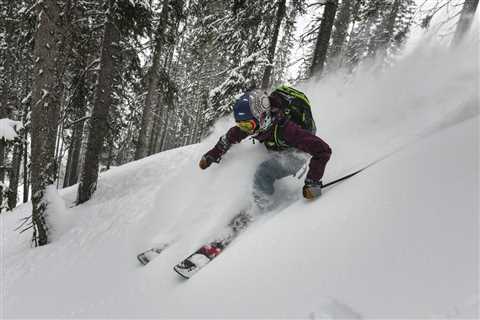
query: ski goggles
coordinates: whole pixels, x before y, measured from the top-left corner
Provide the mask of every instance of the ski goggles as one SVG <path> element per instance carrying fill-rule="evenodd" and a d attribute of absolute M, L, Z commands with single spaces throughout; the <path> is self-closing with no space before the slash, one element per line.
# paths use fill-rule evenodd
<path fill-rule="evenodd" d="M 250 134 L 254 133 L 258 126 L 256 121 L 252 119 L 250 120 L 237 121 L 237 126 L 243 131 L 249 134 Z"/>

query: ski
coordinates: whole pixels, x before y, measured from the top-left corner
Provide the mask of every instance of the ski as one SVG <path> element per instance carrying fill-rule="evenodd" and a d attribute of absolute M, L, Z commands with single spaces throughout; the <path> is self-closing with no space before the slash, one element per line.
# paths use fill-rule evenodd
<path fill-rule="evenodd" d="M 252 216 L 245 211 L 242 211 L 234 217 L 228 225 L 224 233 L 223 233 L 215 240 L 209 242 L 201 247 L 193 253 L 173 267 L 174 271 L 187 280 L 191 277 L 215 258 L 249 225 L 252 220 Z"/>
<path fill-rule="evenodd" d="M 145 265 L 152 261 L 155 258 L 166 249 L 169 245 L 170 244 L 166 243 L 152 248 L 137 255 L 137 258 L 139 262 L 143 265 Z"/>

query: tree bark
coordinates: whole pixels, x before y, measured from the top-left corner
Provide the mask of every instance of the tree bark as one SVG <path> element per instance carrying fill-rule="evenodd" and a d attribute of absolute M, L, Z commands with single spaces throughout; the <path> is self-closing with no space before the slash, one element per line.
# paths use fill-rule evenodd
<path fill-rule="evenodd" d="M 400 7 L 400 0 L 394 0 L 391 7 L 390 12 L 388 16 L 385 24 L 383 30 L 380 30 L 380 34 L 372 39 L 373 43 L 369 49 L 370 53 L 369 55 L 373 57 L 378 53 L 381 55 L 385 55 L 391 41 L 392 41 L 395 25 L 399 11 Z"/>
<path fill-rule="evenodd" d="M 78 182 L 78 172 L 80 157 L 81 146 L 83 137 L 83 126 L 84 122 L 82 121 L 74 125 L 74 126 L 70 148 L 68 152 L 68 156 L 67 165 L 63 187 L 65 188 L 73 185 Z"/>
<path fill-rule="evenodd" d="M 326 2 L 318 35 L 317 36 L 316 44 L 313 55 L 312 63 L 310 69 L 310 75 L 313 76 L 320 77 L 323 71 L 330 40 L 333 25 L 338 4 L 338 0 L 330 0 Z"/>
<path fill-rule="evenodd" d="M 3 186 L 5 174 L 5 168 L 4 170 L 5 164 L 5 155 L 4 157 L 5 149 L 5 143 L 3 139 L 0 139 L 0 214 L 2 213 L 3 209 L 4 193 Z"/>
<path fill-rule="evenodd" d="M 9 177 L 9 181 L 8 204 L 8 209 L 13 210 L 17 204 L 18 188 L 20 177 L 20 169 L 22 160 L 23 148 L 23 142 L 17 141 L 14 146 L 13 156 L 12 161 L 11 169 Z"/>
<path fill-rule="evenodd" d="M 202 94 L 201 104 L 198 107 L 197 111 L 193 128 L 192 135 L 190 142 L 190 144 L 193 144 L 199 142 L 201 135 L 202 128 L 201 124 L 203 119 L 203 114 L 206 109 L 208 106 L 208 91 L 207 91 Z"/>
<path fill-rule="evenodd" d="M 168 105 L 166 107 L 166 117 L 164 127 L 161 138 L 159 142 L 160 148 L 160 152 L 165 151 L 166 143 L 167 138 L 169 129 L 169 124 L 172 111 L 173 112 L 172 108 Z"/>
<path fill-rule="evenodd" d="M 276 16 L 275 24 L 273 32 L 273 36 L 270 43 L 268 51 L 268 57 L 267 55 L 268 64 L 265 69 L 262 81 L 262 85 L 261 88 L 265 90 L 269 89 L 270 84 L 270 80 L 273 68 L 273 63 L 279 35 L 281 24 L 285 16 L 286 8 L 286 0 L 278 0 L 277 5 L 278 6 Z"/>
<path fill-rule="evenodd" d="M 1 184 L 4 183 L 5 172 L 4 167 L 6 166 L 5 161 L 5 140 L 0 138 L 0 213 L 2 212 L 3 208 L 2 204 L 4 200 L 3 195 L 4 193 L 3 188 Z M 6 108 L 3 108 L 3 106 L 0 106 L 0 119 L 2 119 L 6 117 Z"/>
<path fill-rule="evenodd" d="M 110 0 L 108 13 L 104 27 L 101 56 L 100 61 L 100 66 L 94 100 L 94 104 L 89 124 L 89 129 L 84 162 L 81 174 L 77 197 L 77 205 L 89 200 L 96 189 L 99 165 L 99 158 L 102 152 L 104 140 L 106 136 L 108 128 L 107 120 L 110 107 L 112 103 L 112 95 L 114 83 L 114 62 L 118 54 L 118 43 L 120 39 L 119 31 L 114 23 L 114 15 L 113 8 L 114 0 Z"/>
<path fill-rule="evenodd" d="M 15 58 L 13 54 L 15 45 L 12 39 L 16 30 L 13 19 L 7 19 L 1 24 L 4 24 L 4 30 L 2 30 L 4 34 L 4 40 L 2 41 L 6 47 L 4 50 L 3 60 L 0 65 L 2 68 L 3 78 L 3 82 L 0 93 L 0 119 L 6 117 L 10 116 L 14 104 L 11 100 L 14 81 L 16 74 L 16 70 L 14 70 L 15 62 Z M 4 8 L 6 16 L 10 17 L 14 15 L 13 10 L 15 10 L 13 1 L 9 1 L 7 8 Z"/>
<path fill-rule="evenodd" d="M 11 48 L 7 48 L 5 51 L 5 61 L 6 62 L 2 63 L 5 74 L 3 83 L 0 94 L 0 119 L 7 118 L 9 115 L 10 106 L 9 105 L 9 100 L 11 83 L 10 79 L 12 75 L 10 70 L 12 65 Z M 2 185 L 1 184 L 5 182 L 6 164 L 5 162 L 6 144 L 5 140 L 0 138 L 0 214 L 3 210 L 4 192 Z M 12 32 L 11 28 L 12 24 L 11 22 L 7 21 L 7 23 L 5 35 L 6 37 L 5 41 L 8 47 L 11 41 L 9 40 L 12 36 Z M 9 10 L 7 14 L 11 14 L 11 4 L 7 10 Z"/>
<path fill-rule="evenodd" d="M 73 98 L 72 105 L 74 112 L 74 121 L 71 141 L 68 153 L 68 157 L 63 187 L 68 187 L 77 183 L 78 179 L 78 170 L 80 157 L 80 153 L 84 128 L 84 118 L 86 114 L 86 100 L 87 93 L 85 81 L 85 76 L 83 75 L 84 65 L 79 71 L 79 75 L 74 82 L 77 84 L 77 89 Z"/>
<path fill-rule="evenodd" d="M 464 36 L 470 28 L 475 14 L 475 12 L 478 6 L 478 0 L 465 0 L 456 29 L 452 42 L 452 46 L 458 45 L 462 40 Z"/>
<path fill-rule="evenodd" d="M 5 143 L 4 139 L 0 139 L 0 183 L 3 183 L 5 178 L 4 167 L 6 166 L 5 159 L 5 147 L 6 143 Z M 2 203 L 0 197 L 0 204 Z M 3 118 L 1 117 L 0 117 L 1 120 Z M 0 196 L 1 198 L 1 194 Z"/>
<path fill-rule="evenodd" d="M 29 177 L 28 156 L 28 134 L 26 130 L 25 129 L 24 137 L 23 158 L 23 203 L 27 203 L 29 200 L 30 184 Z"/>
<path fill-rule="evenodd" d="M 48 209 L 48 203 L 44 198 L 46 187 L 54 182 L 55 168 L 55 147 L 58 119 L 59 119 L 61 83 L 59 74 L 63 68 L 59 51 L 62 46 L 59 25 L 59 15 L 60 11 L 55 0 L 45 0 L 36 6 L 38 26 L 35 36 L 34 59 L 35 63 L 33 79 L 31 123 L 32 127 L 31 143 L 32 192 L 32 219 L 34 230 L 33 241 L 36 246 L 41 246 L 48 243 L 48 229 L 46 221 L 46 216 Z"/>
<path fill-rule="evenodd" d="M 161 116 L 160 97 L 161 96 L 157 95 L 157 102 L 155 108 L 155 113 L 153 117 L 152 137 L 149 144 L 149 154 L 154 154 L 157 152 L 156 149 L 157 144 L 158 146 L 159 133 L 161 130 L 161 120 L 160 122 Z"/>
<path fill-rule="evenodd" d="M 344 48 L 345 43 L 348 32 L 348 27 L 351 21 L 352 13 L 352 0 L 342 0 L 334 25 L 334 29 L 332 37 L 332 44 L 329 52 L 328 59 L 332 62 L 332 66 L 329 70 L 335 70 L 341 67 L 342 55 Z"/>
<path fill-rule="evenodd" d="M 170 8 L 169 4 L 170 0 L 164 0 L 163 5 L 160 22 L 156 32 L 154 54 L 153 52 L 152 65 L 148 74 L 148 90 L 145 99 L 142 118 L 142 123 L 135 154 L 135 159 L 137 160 L 145 157 L 149 155 L 150 146 L 152 137 L 154 114 L 155 107 L 157 103 L 157 94 L 159 79 L 159 74 L 160 60 L 164 42 L 164 33 L 167 26 L 169 12 Z"/>

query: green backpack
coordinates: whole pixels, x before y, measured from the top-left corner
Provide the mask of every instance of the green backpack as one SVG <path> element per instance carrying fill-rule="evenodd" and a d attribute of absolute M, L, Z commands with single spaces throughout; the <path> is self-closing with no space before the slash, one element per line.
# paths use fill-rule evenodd
<path fill-rule="evenodd" d="M 316 127 L 311 110 L 310 103 L 306 95 L 302 92 L 292 87 L 285 85 L 283 85 L 276 88 L 270 95 L 276 95 L 280 97 L 284 103 L 282 109 L 287 118 L 292 121 L 299 125 L 304 129 L 314 134 L 316 133 Z"/>

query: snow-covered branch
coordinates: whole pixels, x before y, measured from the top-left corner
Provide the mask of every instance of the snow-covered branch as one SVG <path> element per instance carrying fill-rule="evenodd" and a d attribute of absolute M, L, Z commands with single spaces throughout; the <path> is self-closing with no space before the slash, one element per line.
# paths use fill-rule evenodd
<path fill-rule="evenodd" d="M 3 139 L 7 141 L 12 141 L 16 138 L 18 137 L 18 131 L 23 128 L 23 124 L 19 121 L 15 121 L 7 118 L 2 118 L 4 119 L 0 119 L 0 140 Z"/>

